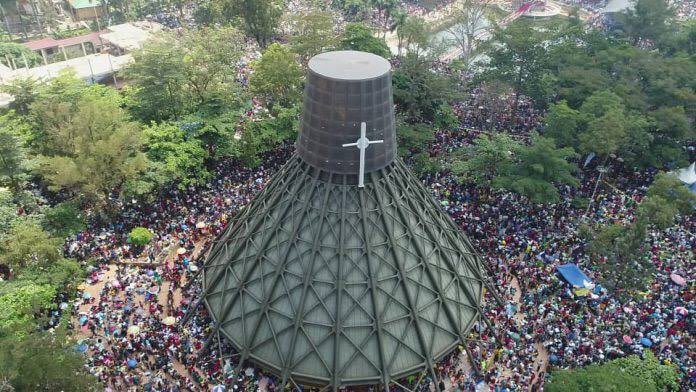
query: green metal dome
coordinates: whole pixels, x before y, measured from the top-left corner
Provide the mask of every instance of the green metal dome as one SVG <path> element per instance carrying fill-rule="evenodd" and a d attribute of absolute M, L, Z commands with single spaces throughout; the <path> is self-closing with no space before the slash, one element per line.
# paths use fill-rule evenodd
<path fill-rule="evenodd" d="M 239 353 L 241 365 L 248 360 L 278 375 L 283 382 L 337 388 L 350 385 L 386 385 L 406 376 L 426 372 L 433 374 L 434 364 L 464 341 L 474 322 L 479 319 L 484 280 L 481 263 L 468 240 L 397 156 L 389 62 L 369 53 L 344 51 L 320 54 L 310 61 L 297 152 L 250 205 L 240 213 L 216 242 L 203 267 L 203 299 L 218 329 Z"/>
<path fill-rule="evenodd" d="M 389 167 L 367 174 L 364 188 L 358 188 L 344 175 L 333 175 L 316 169 L 294 156 L 253 203 L 244 210 L 221 237 L 208 258 L 204 276 L 205 300 L 221 331 L 241 354 L 242 362 L 247 359 L 287 380 L 300 384 L 332 386 L 386 384 L 401 377 L 432 369 L 433 364 L 463 342 L 472 324 L 478 317 L 483 285 L 480 263 L 466 239 L 423 186 L 397 158 Z"/>

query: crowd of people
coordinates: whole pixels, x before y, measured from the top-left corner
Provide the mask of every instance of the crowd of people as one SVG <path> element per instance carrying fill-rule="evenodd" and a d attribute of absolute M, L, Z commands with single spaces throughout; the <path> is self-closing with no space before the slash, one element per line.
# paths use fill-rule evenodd
<path fill-rule="evenodd" d="M 585 207 L 574 205 L 573 199 L 591 196 L 597 178 L 595 170 L 585 169 L 581 188 L 561 188 L 562 201 L 552 206 L 534 205 L 515 193 L 479 189 L 459 182 L 448 172 L 425 176 L 423 181 L 444 204 L 444 208 L 481 251 L 506 302 L 502 307 L 486 300 L 486 318 L 493 321 L 494 331 L 485 322 L 474 327 L 481 339 L 469 347 L 474 364 L 459 350 L 437 365 L 440 375 L 452 389 L 471 390 L 478 382 L 515 391 L 541 387 L 547 364 L 538 358 L 545 357 L 553 368 L 576 367 L 644 351 L 643 337 L 650 340 L 651 348 L 662 362 L 676 364 L 683 376 L 682 385 L 694 385 L 696 378 L 694 342 L 689 332 L 693 327 L 693 291 L 669 280 L 673 271 L 688 277 L 693 268 L 695 217 L 682 217 L 678 225 L 665 231 L 651 230 L 646 253 L 657 269 L 652 285 L 640 299 L 622 299 L 599 287 L 590 297 L 578 297 L 554 270 L 559 264 L 576 263 L 597 283 L 603 279 L 584 250 L 585 241 L 579 234 L 578 224 L 587 220 L 602 224 L 630 221 L 654 173 L 625 173 L 618 168 L 611 174 L 615 187 L 600 186 L 591 213 L 584 218 Z M 279 381 L 252 366 L 239 373 L 233 356 L 220 363 L 217 345 L 198 355 L 212 334 L 212 321 L 201 306 L 185 326 L 178 325 L 200 293 L 200 284 L 194 279 L 205 247 L 220 233 L 236 211 L 251 201 L 292 152 L 292 146 L 285 146 L 268 155 L 261 167 L 252 170 L 230 161 L 220 162 L 212 183 L 183 190 L 173 189 L 153 203 L 124 205 L 122 219 L 112 224 L 82 232 L 65 244 L 68 255 L 95 263 L 87 283 L 101 288 L 96 296 L 83 295 L 75 302 L 75 326 L 87 352 L 87 368 L 113 390 L 139 386 L 147 390 L 176 390 L 209 388 L 218 384 L 249 390 L 277 388 Z M 470 144 L 483 127 L 506 128 L 511 124 L 507 109 L 493 116 L 473 102 L 481 97 L 474 93 L 472 101 L 455 107 L 464 128 L 459 132 L 439 133 L 430 150 L 435 157 Z M 127 241 L 128 229 L 137 226 L 149 227 L 156 235 L 152 246 L 145 250 L 142 264 L 125 264 L 118 261 L 138 259 Z M 513 128 L 513 136 L 520 137 L 539 126 L 540 115 L 522 101 L 520 126 Z M 165 262 L 158 260 L 153 249 L 163 250 Z M 225 353 L 235 352 L 223 343 Z M 502 99 L 502 106 L 513 101 Z"/>
<path fill-rule="evenodd" d="M 438 363 L 437 372 L 447 390 L 470 391 L 483 385 L 500 390 L 541 390 L 550 369 L 582 366 L 651 349 L 661 361 L 678 366 L 684 388 L 696 387 L 696 358 L 693 337 L 694 289 L 674 283 L 669 276 L 675 271 L 692 282 L 695 217 L 683 217 L 671 229 L 650 231 L 645 253 L 657 270 L 654 281 L 641 298 L 625 299 L 598 285 L 589 296 L 579 297 L 556 272 L 557 265 L 576 262 L 596 283 L 603 277 L 585 250 L 586 243 L 578 228 L 583 221 L 603 224 L 629 222 L 655 172 L 632 173 L 617 167 L 609 174 L 615 187 L 600 185 L 589 214 L 574 201 L 593 195 L 598 173 L 591 166 L 583 170 L 580 188 L 561 187 L 561 202 L 551 205 L 535 205 L 515 193 L 478 188 L 460 182 L 449 172 L 427 175 L 421 179 L 484 256 L 491 278 L 504 300 L 501 306 L 487 297 L 485 318 L 493 322 L 475 325 L 476 343 L 467 343 Z M 120 219 L 108 224 L 96 224 L 66 241 L 65 254 L 93 265 L 79 297 L 73 303 L 73 323 L 78 340 L 77 350 L 86 354 L 86 367 L 110 390 L 180 391 L 210 390 L 223 385 L 230 390 L 271 391 L 284 389 L 277 378 L 250 364 L 237 364 L 233 348 L 213 334 L 214 326 L 204 307 L 194 307 L 202 291 L 198 277 L 205 251 L 236 213 L 255 197 L 294 150 L 287 144 L 266 155 L 261 166 L 251 169 L 229 159 L 219 162 L 209 183 L 184 189 L 172 188 L 151 203 L 124 202 Z M 513 118 L 513 98 L 482 87 L 472 92 L 470 100 L 452 104 L 462 126 L 457 132 L 440 132 L 429 149 L 431 156 L 440 157 L 471 144 L 481 131 L 505 131 L 522 140 L 539 127 L 542 114 L 523 98 Z M 156 236 L 143 252 L 127 243 L 129 230 L 136 226 L 148 227 Z M 244 85 L 249 79 L 251 62 L 260 55 L 252 51 L 240 61 L 237 79 Z M 246 115 L 252 119 L 265 109 L 256 99 Z M 415 13 L 425 12 L 410 3 L 404 3 Z M 403 384 L 416 383 L 416 377 L 403 380 Z"/>

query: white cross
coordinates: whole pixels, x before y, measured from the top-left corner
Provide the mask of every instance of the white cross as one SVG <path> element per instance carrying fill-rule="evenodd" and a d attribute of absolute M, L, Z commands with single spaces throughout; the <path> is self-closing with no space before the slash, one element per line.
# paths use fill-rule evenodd
<path fill-rule="evenodd" d="M 359 189 L 364 187 L 364 174 L 365 152 L 366 149 L 370 144 L 383 143 L 383 139 L 371 141 L 366 137 L 366 123 L 362 121 L 361 126 L 361 131 L 360 138 L 354 143 L 349 143 L 341 145 L 344 147 L 350 147 L 354 146 L 360 149 L 359 181 L 358 185 Z"/>

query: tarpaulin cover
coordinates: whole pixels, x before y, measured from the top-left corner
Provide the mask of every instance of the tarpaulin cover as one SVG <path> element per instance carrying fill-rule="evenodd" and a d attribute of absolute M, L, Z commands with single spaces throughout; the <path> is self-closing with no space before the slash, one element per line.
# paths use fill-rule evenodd
<path fill-rule="evenodd" d="M 593 282 L 580 270 L 576 264 L 565 264 L 557 267 L 558 272 L 563 276 L 563 278 L 571 284 L 576 287 L 585 287 Z"/>

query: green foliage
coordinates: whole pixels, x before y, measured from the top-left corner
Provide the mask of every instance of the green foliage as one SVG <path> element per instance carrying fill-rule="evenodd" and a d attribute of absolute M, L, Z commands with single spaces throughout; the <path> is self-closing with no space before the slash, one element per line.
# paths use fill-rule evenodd
<path fill-rule="evenodd" d="M 348 20 L 359 20 L 364 19 L 368 16 L 371 9 L 371 0 L 334 0 L 334 4 L 335 3 L 343 10 L 346 15 Z"/>
<path fill-rule="evenodd" d="M 183 113 L 188 110 L 189 103 L 185 88 L 185 77 L 183 59 L 183 55 L 180 50 L 166 35 L 162 40 L 151 40 L 145 44 L 142 50 L 132 52 L 134 60 L 124 72 L 126 78 L 131 81 L 131 85 L 125 90 L 126 94 L 130 99 L 127 103 L 130 111 L 137 117 L 144 121 L 161 121 L 178 118 Z"/>
<path fill-rule="evenodd" d="M 635 45 L 640 39 L 649 40 L 658 44 L 663 42 L 673 30 L 676 13 L 674 9 L 667 0 L 637 0 L 633 7 L 625 11 L 619 18 L 626 35 Z"/>
<path fill-rule="evenodd" d="M 47 230 L 57 237 L 61 238 L 65 238 L 84 230 L 86 227 L 86 218 L 78 203 L 69 201 L 57 204 L 53 207 L 47 208 L 44 212 L 44 220 Z"/>
<path fill-rule="evenodd" d="M 346 25 L 345 31 L 339 44 L 339 49 L 362 51 L 372 53 L 385 58 L 389 58 L 391 55 L 390 50 L 386 43 L 383 39 L 375 37 L 373 31 L 367 26 L 361 23 L 350 23 Z"/>
<path fill-rule="evenodd" d="M 16 337 L 11 337 L 0 340 L 0 378 L 7 378 L 16 391 L 69 391 L 82 392 L 99 390 L 99 385 L 95 377 L 85 371 L 84 364 L 84 357 L 73 350 L 74 341 L 65 333 L 64 328 L 60 328 L 54 332 L 35 332 L 28 336 Z"/>
<path fill-rule="evenodd" d="M 28 167 L 27 156 L 23 140 L 17 135 L 16 130 L 9 128 L 11 127 L 2 126 L 4 121 L 0 120 L 0 187 L 7 187 L 15 192 L 19 191 L 23 182 L 28 178 L 26 174 Z"/>
<path fill-rule="evenodd" d="M 296 60 L 294 55 L 287 47 L 274 43 L 267 48 L 260 59 L 252 64 L 254 72 L 249 81 L 249 85 L 252 92 L 262 97 L 272 107 L 276 104 L 285 107 L 291 106 L 299 102 L 301 96 L 302 80 L 303 72 Z"/>
<path fill-rule="evenodd" d="M 277 0 L 228 0 L 229 7 L 235 14 L 243 19 L 245 30 L 247 34 L 253 37 L 262 48 L 266 47 L 276 32 L 280 18 L 283 13 L 283 4 Z"/>
<path fill-rule="evenodd" d="M 636 219 L 632 223 L 625 225 L 617 224 L 601 227 L 597 230 L 591 231 L 589 235 L 588 251 L 595 259 L 602 258 L 606 261 L 597 264 L 605 279 L 605 283 L 607 287 L 619 290 L 619 295 L 626 295 L 645 288 L 650 281 L 654 267 L 651 261 L 644 258 L 641 252 L 647 233 L 648 225 L 654 225 L 661 229 L 671 226 L 678 214 L 692 214 L 696 203 L 696 196 L 685 187 L 674 175 L 662 173 L 657 175 L 653 183 L 647 190 L 647 194 L 638 207 Z"/>
<path fill-rule="evenodd" d="M 269 151 L 285 140 L 293 139 L 296 137 L 299 124 L 299 106 L 295 106 L 290 108 L 284 108 L 280 110 L 277 117 L 268 116 L 246 122 L 239 143 L 239 156 L 246 165 L 250 167 L 258 166 L 261 162 L 261 155 Z"/>
<path fill-rule="evenodd" d="M 17 334 L 21 335 L 27 333 L 35 323 L 34 315 L 44 310 L 54 306 L 53 301 L 57 293 L 54 286 L 47 284 L 37 284 L 23 280 L 20 284 L 16 284 L 0 283 L 0 338 L 12 334 Z"/>
<path fill-rule="evenodd" d="M 660 364 L 651 351 L 645 351 L 643 359 L 635 355 L 617 359 L 601 365 L 590 365 L 583 368 L 568 370 L 557 370 L 552 372 L 550 381 L 546 383 L 545 390 L 550 392 L 599 391 L 643 391 L 647 392 L 666 391 L 674 391 L 679 390 L 677 370 L 672 366 Z"/>
<path fill-rule="evenodd" d="M 101 87 L 89 87 L 82 85 L 82 95 L 72 103 L 69 95 L 61 94 L 57 97 L 41 93 L 32 109 L 37 118 L 42 118 L 43 144 L 44 155 L 40 157 L 38 171 L 49 185 L 49 189 L 56 191 L 62 190 L 96 205 L 108 207 L 111 193 L 117 190 L 129 181 L 139 177 L 148 166 L 147 157 L 141 151 L 141 132 L 139 124 L 130 121 L 125 111 L 120 107 L 121 102 L 116 91 Z M 55 79 L 43 89 L 52 90 Z"/>
<path fill-rule="evenodd" d="M 143 246 L 148 244 L 152 239 L 154 235 L 149 229 L 142 227 L 135 227 L 130 231 L 128 239 L 130 243 L 139 246 Z"/>
<path fill-rule="evenodd" d="M 61 244 L 61 240 L 50 236 L 38 223 L 29 218 L 19 221 L 14 224 L 5 238 L 0 244 L 0 263 L 4 264 L 9 266 L 17 271 L 27 267 L 45 267 L 61 259 L 62 258 L 60 250 Z"/>
<path fill-rule="evenodd" d="M 399 155 L 406 156 L 415 153 L 426 151 L 429 144 L 435 140 L 435 130 L 430 124 L 420 123 L 410 124 L 398 118 L 396 133 L 398 143 Z"/>
<path fill-rule="evenodd" d="M 131 112 L 145 122 L 155 121 L 178 120 L 184 116 L 199 111 L 224 111 L 237 106 L 236 90 L 239 88 L 234 80 L 236 73 L 235 65 L 245 48 L 242 35 L 234 28 L 203 28 L 195 30 L 188 30 L 181 36 L 164 33 L 151 40 L 141 50 L 133 52 L 134 62 L 125 70 L 125 75 L 131 82 L 131 86 L 127 90 L 127 104 Z"/>
<path fill-rule="evenodd" d="M 455 88 L 456 83 L 451 77 L 432 72 L 430 59 L 422 56 L 418 56 L 413 53 L 408 53 L 402 60 L 401 65 L 394 71 L 393 80 L 394 101 L 399 111 L 405 115 L 405 120 L 411 124 L 420 123 L 432 123 L 435 119 L 436 115 L 447 102 L 457 96 Z"/>
<path fill-rule="evenodd" d="M 36 97 L 38 85 L 39 84 L 37 80 L 32 78 L 16 78 L 7 83 L 0 86 L 0 91 L 1 91 L 12 96 L 13 98 L 8 107 L 21 115 L 25 115 L 29 113 L 29 107 L 31 103 L 33 103 Z"/>
<path fill-rule="evenodd" d="M 459 180 L 463 182 L 473 182 L 479 186 L 485 187 L 491 185 L 494 179 L 508 171 L 510 166 L 513 162 L 513 157 L 517 155 L 522 146 L 508 135 L 504 133 L 497 133 L 492 135 L 488 134 L 481 134 L 474 140 L 472 145 L 466 148 L 460 153 L 456 155 L 451 165 L 452 172 L 458 176 Z"/>
<path fill-rule="evenodd" d="M 403 19 L 397 24 L 396 31 L 398 43 L 397 43 L 399 57 L 404 49 L 410 52 L 422 53 L 430 45 L 431 35 L 430 31 L 424 19 L 416 16 L 409 16 L 405 13 Z"/>
<path fill-rule="evenodd" d="M 553 139 L 545 138 L 537 135 L 533 137 L 531 146 L 524 146 L 518 150 L 515 164 L 504 174 L 495 179 L 493 185 L 512 190 L 526 196 L 534 203 L 545 203 L 558 201 L 559 197 L 556 184 L 565 184 L 574 187 L 578 186 L 579 182 L 572 174 L 577 170 L 574 163 L 568 161 L 578 156 L 572 148 L 556 148 Z"/>
<path fill-rule="evenodd" d="M 5 42 L 6 43 L 0 43 L 0 62 L 6 66 L 12 68 L 23 68 L 27 65 L 29 68 L 42 64 L 42 58 L 32 50 L 21 44 Z M 7 56 L 12 60 L 8 64 Z M 26 58 L 26 64 L 24 63 Z"/>
<path fill-rule="evenodd" d="M 442 104 L 436 112 L 434 120 L 434 124 L 437 129 L 453 131 L 459 129 L 460 122 L 458 117 L 450 105 Z"/>
<path fill-rule="evenodd" d="M 298 54 L 305 64 L 313 56 L 334 47 L 337 42 L 337 38 L 334 32 L 334 21 L 331 13 L 318 10 L 312 10 L 305 13 L 301 13 L 291 18 L 294 25 L 294 32 L 289 40 L 290 46 L 294 52 Z"/>
<path fill-rule="evenodd" d="M 52 34 L 53 38 L 58 39 L 63 39 L 88 34 L 92 31 L 86 28 L 76 28 L 78 29 L 73 29 L 57 31 L 52 32 Z"/>
<path fill-rule="evenodd" d="M 557 148 L 552 139 L 534 135 L 530 145 L 522 145 L 503 133 L 491 135 L 483 134 L 476 138 L 472 146 L 466 149 L 459 155 L 454 157 L 451 168 L 461 181 L 471 181 L 480 186 L 490 186 L 512 190 L 526 196 L 534 203 L 542 203 L 555 202 L 559 200 L 557 184 L 576 186 L 580 183 L 573 175 L 576 170 L 576 165 L 568 161 L 578 156 L 572 148 Z"/>
<path fill-rule="evenodd" d="M 207 152 L 202 146 L 200 141 L 196 139 L 187 139 L 183 131 L 175 125 L 169 123 L 153 124 L 143 129 L 144 146 L 148 157 L 154 164 L 154 170 L 159 171 L 162 179 L 167 183 L 177 183 L 182 189 L 194 184 L 202 183 L 210 177 L 210 173 L 205 169 L 205 161 L 207 157 Z"/>
<path fill-rule="evenodd" d="M 672 174 L 664 173 L 659 173 L 655 178 L 653 182 L 648 189 L 646 196 L 638 208 L 638 215 L 659 228 L 664 229 L 674 224 L 674 220 L 678 214 L 686 215 L 693 214 L 696 204 L 696 195 L 687 188 L 677 177 Z"/>
<path fill-rule="evenodd" d="M 422 153 L 415 154 L 412 158 L 412 169 L 416 174 L 420 176 L 428 174 L 435 174 L 440 171 L 441 165 L 437 160 L 429 156 L 428 152 L 420 152 Z"/>
<path fill-rule="evenodd" d="M 523 94 L 533 99 L 538 107 L 545 107 L 552 92 L 552 86 L 548 77 L 548 55 L 545 41 L 550 38 L 551 33 L 535 28 L 530 18 L 519 18 L 504 28 L 496 29 L 493 35 L 491 50 L 487 53 L 491 58 L 483 77 L 487 80 L 498 80 L 506 82 L 514 89 L 516 96 Z"/>
<path fill-rule="evenodd" d="M 583 124 L 583 117 L 580 112 L 569 107 L 566 101 L 562 100 L 555 104 L 551 104 L 545 118 L 545 122 L 546 126 L 544 131 L 544 135 L 553 138 L 560 147 L 574 147 L 578 145 L 578 135 Z"/>
<path fill-rule="evenodd" d="M 19 206 L 14 203 L 12 193 L 8 190 L 4 190 L 0 189 L 0 242 L 14 225 L 17 222 L 21 219 L 17 212 L 19 207 Z"/>

